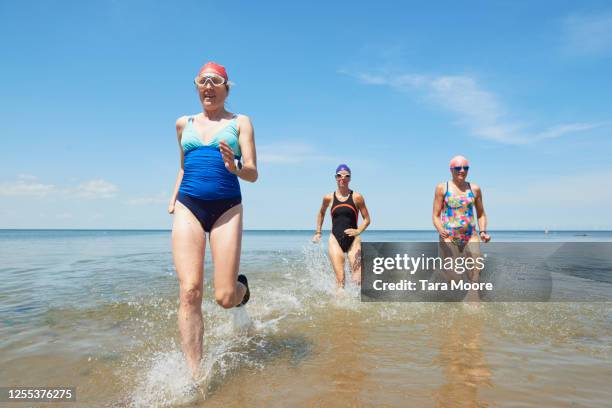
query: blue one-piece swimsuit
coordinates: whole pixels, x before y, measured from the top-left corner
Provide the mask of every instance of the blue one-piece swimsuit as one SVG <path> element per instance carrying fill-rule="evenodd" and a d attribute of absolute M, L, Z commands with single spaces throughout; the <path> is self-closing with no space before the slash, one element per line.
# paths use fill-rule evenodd
<path fill-rule="evenodd" d="M 237 118 L 235 117 L 225 126 L 216 133 L 210 143 L 204 145 L 193 125 L 193 117 L 190 117 L 182 133 L 181 142 L 184 154 L 184 172 L 177 199 L 190 210 L 199 221 L 205 231 L 209 232 L 220 216 L 231 208 L 241 203 L 241 192 L 237 176 L 226 169 L 219 147 L 220 141 L 225 141 L 233 151 L 236 159 L 240 160 L 241 154 L 238 138 Z"/>

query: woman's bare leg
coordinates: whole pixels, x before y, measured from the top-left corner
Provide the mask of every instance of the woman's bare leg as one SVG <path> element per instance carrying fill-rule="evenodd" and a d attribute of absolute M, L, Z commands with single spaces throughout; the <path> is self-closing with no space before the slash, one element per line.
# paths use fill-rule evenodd
<path fill-rule="evenodd" d="M 211 250 L 214 264 L 214 277 L 215 297 L 218 304 L 225 308 L 231 308 L 241 303 L 246 292 L 246 287 L 241 283 L 237 282 L 237 278 L 240 262 L 242 231 L 243 207 L 239 204 L 226 211 L 215 223 L 211 230 L 210 239 Z"/>
<path fill-rule="evenodd" d="M 352 276 L 352 281 L 358 285 L 362 284 L 361 283 L 361 239 L 358 235 L 354 240 L 349 249 L 348 254 L 349 263 L 351 268 Z"/>
<path fill-rule="evenodd" d="M 203 321 L 201 308 L 203 287 L 203 271 L 205 244 L 205 235 L 200 223 L 192 213 L 177 200 L 174 215 L 172 237 L 173 256 L 179 283 L 179 299 L 178 324 L 181 337 L 181 346 L 193 378 L 197 377 L 202 356 Z"/>
<path fill-rule="evenodd" d="M 466 256 L 471 258 L 475 260 L 477 258 L 481 256 L 480 247 L 480 241 L 478 236 L 475 232 L 471 237 L 465 248 Z M 480 270 L 475 267 L 467 270 L 467 277 L 469 282 L 475 283 L 479 283 L 479 278 Z M 470 302 L 479 302 L 480 298 L 479 291 L 470 289 L 463 300 Z"/>
<path fill-rule="evenodd" d="M 333 234 L 330 234 L 328 245 L 328 254 L 334 271 L 336 276 L 336 282 L 338 288 L 344 288 L 344 267 L 345 257 L 343 252 L 341 248 Z"/>

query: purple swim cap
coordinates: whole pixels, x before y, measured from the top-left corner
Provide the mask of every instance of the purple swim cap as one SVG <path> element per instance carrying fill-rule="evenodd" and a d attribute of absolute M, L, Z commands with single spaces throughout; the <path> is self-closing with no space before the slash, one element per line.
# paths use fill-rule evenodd
<path fill-rule="evenodd" d="M 348 172 L 350 175 L 351 171 L 347 164 L 340 164 L 336 169 L 336 173 L 337 173 L 343 170 Z"/>

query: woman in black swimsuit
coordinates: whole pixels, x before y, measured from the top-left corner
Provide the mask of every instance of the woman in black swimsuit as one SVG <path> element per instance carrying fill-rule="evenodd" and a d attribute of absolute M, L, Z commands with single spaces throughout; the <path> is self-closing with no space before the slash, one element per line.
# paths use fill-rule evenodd
<path fill-rule="evenodd" d="M 328 252 L 336 277 L 336 281 L 339 288 L 344 287 L 344 273 L 345 253 L 347 253 L 352 274 L 352 280 L 359 285 L 361 281 L 361 240 L 359 236 L 370 224 L 369 214 L 362 195 L 349 189 L 351 174 L 350 168 L 346 164 L 342 164 L 337 167 L 335 176 L 337 183 L 337 189 L 332 193 L 325 195 L 318 215 L 316 232 L 313 238 L 313 242 L 318 242 L 321 237 L 321 231 L 326 210 L 331 204 L 332 232 L 329 239 Z M 358 216 L 360 212 L 364 222 L 358 227 Z"/>

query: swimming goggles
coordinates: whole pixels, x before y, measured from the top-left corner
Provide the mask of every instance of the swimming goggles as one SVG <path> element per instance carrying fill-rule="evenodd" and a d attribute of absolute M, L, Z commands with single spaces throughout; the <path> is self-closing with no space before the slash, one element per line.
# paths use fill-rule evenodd
<path fill-rule="evenodd" d="M 454 166 L 450 168 L 457 172 L 461 171 L 462 169 L 467 172 L 469 170 L 469 166 Z"/>
<path fill-rule="evenodd" d="M 209 81 L 213 86 L 220 86 L 226 83 L 226 79 L 221 76 L 216 74 L 209 74 L 211 73 L 199 76 L 194 79 L 194 82 L 196 86 L 201 88 L 205 87 Z"/>
<path fill-rule="evenodd" d="M 335 178 L 339 180 L 340 179 L 350 179 L 351 175 L 349 174 L 343 174 L 337 173 L 335 176 Z"/>

